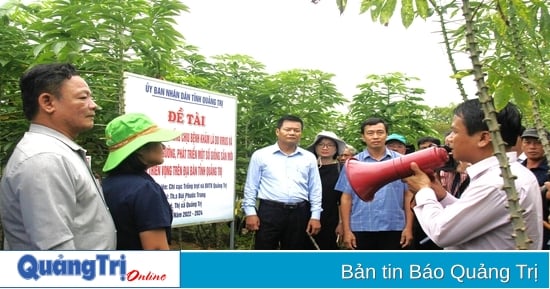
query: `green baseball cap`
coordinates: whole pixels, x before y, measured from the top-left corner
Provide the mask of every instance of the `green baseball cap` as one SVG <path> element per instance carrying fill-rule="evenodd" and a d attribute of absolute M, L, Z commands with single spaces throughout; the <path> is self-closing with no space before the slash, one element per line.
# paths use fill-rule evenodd
<path fill-rule="evenodd" d="M 391 134 L 387 137 L 385 142 L 386 144 L 391 141 L 398 141 L 404 144 L 405 146 L 407 143 L 405 137 L 399 134 L 392 133 L 394 134 Z"/>
<path fill-rule="evenodd" d="M 117 117 L 108 123 L 105 130 L 106 141 L 109 151 L 107 159 L 103 168 L 104 173 L 115 168 L 132 153 L 140 148 L 144 145 L 151 142 L 163 142 L 173 140 L 182 134 L 182 132 L 160 128 L 147 116 L 141 113 L 129 113 Z"/>

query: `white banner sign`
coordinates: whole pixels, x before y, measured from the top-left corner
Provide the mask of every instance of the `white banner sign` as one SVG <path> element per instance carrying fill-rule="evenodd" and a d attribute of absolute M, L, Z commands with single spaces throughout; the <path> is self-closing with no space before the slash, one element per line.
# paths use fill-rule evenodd
<path fill-rule="evenodd" d="M 165 143 L 166 147 L 164 153 L 165 159 L 163 164 L 152 168 L 148 172 L 163 188 L 172 207 L 174 216 L 173 227 L 193 224 L 232 221 L 234 208 L 236 153 L 236 121 L 237 101 L 234 97 L 125 72 L 125 113 L 138 112 L 146 114 L 161 127 L 174 129 L 183 132 L 178 139 Z"/>

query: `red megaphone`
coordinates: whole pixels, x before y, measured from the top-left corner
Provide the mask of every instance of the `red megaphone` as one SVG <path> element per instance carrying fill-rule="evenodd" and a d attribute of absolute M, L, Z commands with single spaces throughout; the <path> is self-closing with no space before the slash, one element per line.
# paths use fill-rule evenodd
<path fill-rule="evenodd" d="M 353 158 L 346 161 L 345 165 L 346 173 L 348 180 L 358 197 L 365 201 L 369 201 L 373 200 L 375 193 L 383 186 L 393 181 L 411 176 L 413 173 L 409 166 L 413 162 L 417 163 L 420 169 L 427 173 L 431 173 L 435 169 L 443 167 L 449 159 L 449 152 L 444 148 L 435 146 L 425 149 L 393 159 L 380 162 L 371 163 L 361 162 Z"/>

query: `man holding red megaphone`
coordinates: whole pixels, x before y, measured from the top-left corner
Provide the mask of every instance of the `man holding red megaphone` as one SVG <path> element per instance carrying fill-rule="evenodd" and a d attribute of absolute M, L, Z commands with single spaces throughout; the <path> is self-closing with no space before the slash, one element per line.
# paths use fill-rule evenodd
<path fill-rule="evenodd" d="M 515 250 L 516 246 L 510 213 L 507 208 L 508 198 L 503 188 L 500 165 L 494 153 L 491 134 L 487 125 L 484 121 L 485 116 L 478 99 L 471 99 L 457 106 L 454 111 L 450 141 L 453 156 L 456 160 L 471 163 L 466 170 L 470 178 L 470 183 L 458 199 L 444 189 L 441 184 L 421 170 L 415 162 L 411 164 L 412 176 L 404 179 L 411 191 L 415 193 L 414 212 L 425 233 L 437 245 L 446 249 L 465 250 Z M 534 175 L 517 161 L 517 153 L 510 150 L 516 141 L 521 129 L 521 114 L 515 105 L 508 103 L 497 115 L 501 135 L 508 151 L 507 156 L 511 172 L 516 177 L 515 184 L 519 199 L 520 211 L 524 220 L 526 233 L 531 242 L 527 242 L 528 249 L 537 250 L 541 248 L 542 240 L 542 201 L 538 183 Z"/>

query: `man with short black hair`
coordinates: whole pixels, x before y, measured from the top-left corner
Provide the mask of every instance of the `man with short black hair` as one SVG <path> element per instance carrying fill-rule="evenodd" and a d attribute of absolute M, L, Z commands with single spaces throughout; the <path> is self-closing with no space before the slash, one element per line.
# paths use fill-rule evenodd
<path fill-rule="evenodd" d="M 410 206 L 412 195 L 400 179 L 386 184 L 376 192 L 372 201 L 367 202 L 359 198 L 351 186 L 345 168 L 341 172 L 335 189 L 342 192 L 340 207 L 344 236 L 343 241 L 345 246 L 350 249 L 367 250 L 400 250 L 413 244 L 413 220 L 414 216 Z M 360 131 L 362 139 L 366 145 L 366 149 L 355 156 L 357 160 L 367 163 L 378 163 L 401 157 L 402 155 L 386 147 L 386 142 L 388 138 L 388 124 L 382 119 L 374 117 L 366 120 L 362 123 Z M 402 143 L 406 142 L 402 136 Z"/>
<path fill-rule="evenodd" d="M 24 74 L 20 80 L 23 108 L 26 117 L 30 122 L 30 127 L 16 147 L 7 164 L 0 186 L 0 210 L 7 248 L 13 250 L 114 250 L 116 246 L 116 229 L 112 218 L 105 203 L 101 189 L 86 160 L 86 151 L 74 141 L 79 134 L 93 128 L 97 105 L 92 97 L 92 93 L 86 81 L 80 77 L 75 67 L 69 64 L 42 64 L 34 67 Z"/>
<path fill-rule="evenodd" d="M 422 137 L 417 140 L 417 144 L 418 150 L 420 150 L 428 148 L 434 146 L 440 146 L 441 142 L 439 139 L 431 136 L 424 136 L 426 137 Z"/>
<path fill-rule="evenodd" d="M 414 162 L 410 165 L 415 175 L 404 179 L 412 192 L 416 193 L 414 211 L 423 229 L 431 240 L 439 246 L 446 249 L 463 250 L 513 250 L 517 249 L 510 213 L 508 209 L 508 195 L 503 189 L 504 181 L 501 175 L 500 165 L 493 148 L 492 135 L 489 130 L 479 99 L 472 99 L 462 103 L 455 108 L 450 137 L 450 144 L 454 159 L 472 164 L 466 170 L 471 180 L 469 185 L 458 199 L 446 191 L 441 184 L 428 176 Z M 525 225 L 525 233 L 532 242 L 527 242 L 527 249 L 538 250 L 542 245 L 542 228 L 541 224 L 542 212 L 540 188 L 534 175 L 517 161 L 517 153 L 509 150 L 515 145 L 521 129 L 521 114 L 515 105 L 509 103 L 496 114 L 502 139 L 505 143 L 511 173 L 516 177 L 515 184 L 522 215 Z"/>
<path fill-rule="evenodd" d="M 522 164 L 534 173 L 537 179 L 539 186 L 543 186 L 545 182 L 550 180 L 548 174 L 549 168 L 543 147 L 538 134 L 536 128 L 530 128 L 525 130 L 521 137 L 521 148 L 526 157 Z M 550 224 L 547 218 L 549 214 L 548 204 L 548 200 L 545 193 L 542 194 L 543 224 L 543 239 L 542 250 L 549 250 L 548 242 L 550 239 Z M 550 137 L 549 131 L 545 131 L 547 139 Z"/>
<path fill-rule="evenodd" d="M 246 216 L 246 228 L 251 231 L 255 231 L 255 249 L 262 250 L 284 249 L 282 250 L 302 250 L 310 247 L 307 242 L 311 242 L 308 235 L 317 235 L 321 229 L 320 216 L 322 209 L 322 186 L 316 156 L 309 151 L 299 147 L 303 129 L 303 122 L 298 116 L 287 115 L 279 118 L 275 132 L 278 141 L 272 145 L 259 149 L 252 154 L 247 173 L 242 208 Z M 256 210 L 256 202 L 259 201 L 259 206 Z"/>

